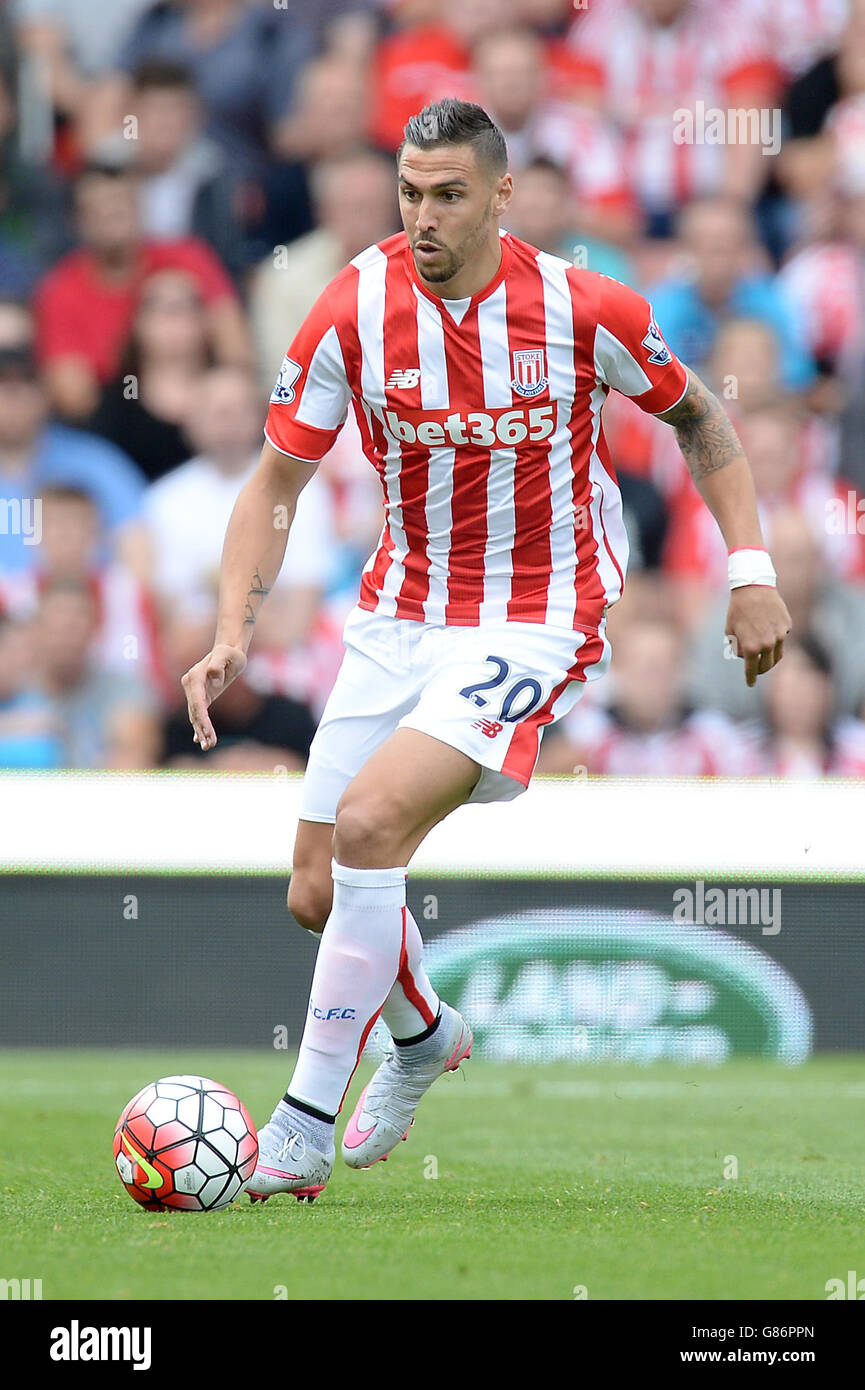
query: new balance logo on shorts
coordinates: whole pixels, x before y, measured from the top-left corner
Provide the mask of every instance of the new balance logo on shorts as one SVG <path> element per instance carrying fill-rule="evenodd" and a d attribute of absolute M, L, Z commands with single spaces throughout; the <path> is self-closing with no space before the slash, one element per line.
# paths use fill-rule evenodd
<path fill-rule="evenodd" d="M 473 723 L 471 727 L 479 730 L 486 736 L 491 739 L 496 737 L 503 729 L 503 724 L 499 722 L 482 718 Z"/>
<path fill-rule="evenodd" d="M 386 383 L 386 389 L 412 389 L 418 385 L 421 373 L 419 369 L 413 368 L 411 369 L 395 369 L 391 374 Z"/>

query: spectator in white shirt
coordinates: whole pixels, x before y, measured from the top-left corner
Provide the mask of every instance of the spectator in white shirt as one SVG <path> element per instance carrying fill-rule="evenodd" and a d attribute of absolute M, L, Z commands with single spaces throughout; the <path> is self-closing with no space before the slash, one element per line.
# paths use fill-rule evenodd
<path fill-rule="evenodd" d="M 222 367 L 205 372 L 187 429 L 198 448 L 197 455 L 152 485 L 145 494 L 144 511 L 153 549 L 153 585 L 164 609 L 171 614 L 179 608 L 192 615 L 210 611 L 217 588 L 221 554 L 227 525 L 239 492 L 257 464 L 262 440 L 263 405 L 254 381 L 242 369 Z M 256 631 L 256 647 L 292 645 L 303 641 L 315 622 L 330 576 L 333 536 L 329 491 L 315 476 L 301 494 L 287 546 L 285 563 Z"/>

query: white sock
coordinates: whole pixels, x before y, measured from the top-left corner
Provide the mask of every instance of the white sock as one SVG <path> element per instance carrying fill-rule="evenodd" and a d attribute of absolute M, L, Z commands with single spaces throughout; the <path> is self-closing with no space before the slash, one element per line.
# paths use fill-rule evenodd
<path fill-rule="evenodd" d="M 430 982 L 422 964 L 423 946 L 422 936 L 411 911 L 406 907 L 404 918 L 404 933 L 397 978 L 381 1010 L 381 1015 L 392 1036 L 399 1040 L 414 1038 L 426 1031 L 436 1020 L 441 1002 Z"/>
<path fill-rule="evenodd" d="M 308 1013 L 298 1060 L 285 1097 L 298 1099 L 324 1115 L 337 1115 L 367 1038 L 394 984 L 400 965 L 404 928 L 406 868 L 360 869 L 343 866 L 333 860 L 331 865 L 334 884 L 333 906 L 321 937 L 312 984 Z"/>

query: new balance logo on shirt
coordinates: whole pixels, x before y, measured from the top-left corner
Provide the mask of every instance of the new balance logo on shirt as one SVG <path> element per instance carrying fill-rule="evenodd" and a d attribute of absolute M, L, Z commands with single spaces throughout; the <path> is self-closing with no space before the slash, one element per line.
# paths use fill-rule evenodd
<path fill-rule="evenodd" d="M 386 383 L 386 389 L 412 389 L 418 385 L 421 373 L 419 369 L 413 368 L 411 369 L 395 369 L 390 375 Z"/>

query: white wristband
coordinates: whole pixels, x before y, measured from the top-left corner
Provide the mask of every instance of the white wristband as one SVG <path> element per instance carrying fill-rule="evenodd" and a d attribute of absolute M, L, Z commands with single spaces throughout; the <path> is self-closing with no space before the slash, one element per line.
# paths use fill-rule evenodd
<path fill-rule="evenodd" d="M 728 553 L 728 577 L 730 589 L 752 585 L 759 585 L 776 587 L 776 574 L 769 554 L 765 549 L 751 548 L 741 548 Z"/>

